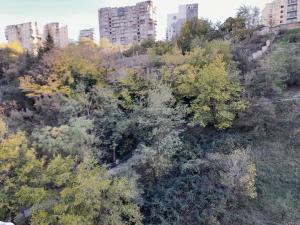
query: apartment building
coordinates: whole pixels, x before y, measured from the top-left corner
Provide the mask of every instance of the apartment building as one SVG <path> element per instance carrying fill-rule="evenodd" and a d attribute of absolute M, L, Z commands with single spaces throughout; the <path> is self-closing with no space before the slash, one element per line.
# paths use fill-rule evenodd
<path fill-rule="evenodd" d="M 266 5 L 262 12 L 262 21 L 263 25 L 271 27 L 277 26 L 281 24 L 283 24 L 284 16 L 284 1 L 286 0 L 276 0 L 272 2 L 267 4 Z"/>
<path fill-rule="evenodd" d="M 44 26 L 43 40 L 45 41 L 48 35 L 50 35 L 53 39 L 56 46 L 56 47 L 63 48 L 69 45 L 68 37 L 68 27 L 66 26 L 62 26 L 61 28 L 59 23 L 49 23 Z"/>
<path fill-rule="evenodd" d="M 41 36 L 39 32 L 37 23 L 35 22 L 27 22 L 29 23 L 25 23 L 14 25 L 10 25 L 6 27 L 5 31 L 5 35 L 8 42 L 20 42 L 23 48 L 27 50 L 29 52 L 36 54 L 38 50 L 42 43 L 41 38 Z"/>
<path fill-rule="evenodd" d="M 284 10 L 284 23 L 287 24 L 293 23 L 300 22 L 300 14 L 299 16 L 300 10 L 300 0 L 285 0 L 284 5 L 283 12 Z"/>
<path fill-rule="evenodd" d="M 272 2 L 267 4 L 263 10 L 262 13 L 262 24 L 269 27 L 274 27 L 279 25 L 283 25 L 300 22 L 300 0 L 275 0 Z"/>
<path fill-rule="evenodd" d="M 80 31 L 79 38 L 79 40 L 84 39 L 89 39 L 93 41 L 94 41 L 94 29 L 92 28 L 88 29 L 85 29 Z"/>
<path fill-rule="evenodd" d="M 181 5 L 180 4 L 178 13 L 168 14 L 167 19 L 167 27 L 166 38 L 169 42 L 170 41 L 176 36 L 179 35 L 180 32 L 182 27 L 186 21 L 188 21 L 194 18 L 198 18 L 198 4 L 188 4 L 186 5 Z"/>
<path fill-rule="evenodd" d="M 125 45 L 129 45 L 135 43 L 139 43 L 143 40 L 148 39 L 156 39 L 156 27 L 157 23 L 156 18 L 156 10 L 154 6 L 152 1 L 147 1 L 141 2 L 133 6 L 129 6 L 116 8 L 101 8 L 99 11 L 99 20 L 100 38 L 105 38 L 114 44 Z"/>

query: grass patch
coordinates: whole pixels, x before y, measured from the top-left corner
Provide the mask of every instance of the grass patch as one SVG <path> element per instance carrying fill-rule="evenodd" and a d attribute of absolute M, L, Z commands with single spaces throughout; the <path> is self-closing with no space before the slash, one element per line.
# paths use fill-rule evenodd
<path fill-rule="evenodd" d="M 278 42 L 281 43 L 286 44 L 291 43 L 295 43 L 300 42 L 300 29 L 293 29 L 295 30 L 283 31 L 283 32 L 278 39 Z"/>

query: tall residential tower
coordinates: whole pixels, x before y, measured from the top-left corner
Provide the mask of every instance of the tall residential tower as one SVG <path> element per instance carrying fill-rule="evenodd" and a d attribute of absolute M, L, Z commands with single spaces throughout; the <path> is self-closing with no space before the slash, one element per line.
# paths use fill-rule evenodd
<path fill-rule="evenodd" d="M 167 30 L 166 39 L 170 41 L 180 33 L 181 29 L 185 22 L 190 20 L 194 18 L 198 18 L 198 4 L 188 4 L 186 5 L 180 5 L 179 8 L 179 12 L 174 14 L 168 14 L 167 19 Z"/>
<path fill-rule="evenodd" d="M 274 0 L 273 2 L 266 4 L 266 5 L 262 12 L 262 24 L 269 27 L 272 27 L 280 25 L 295 23 L 300 22 L 300 0 Z"/>
<path fill-rule="evenodd" d="M 89 39 L 93 41 L 94 41 L 94 30 L 95 29 L 92 28 L 88 29 L 80 30 L 79 39 L 79 41 L 83 39 Z"/>
<path fill-rule="evenodd" d="M 101 8 L 99 11 L 99 18 L 100 38 L 106 38 L 114 44 L 127 45 L 135 43 L 139 43 L 143 40 L 148 39 L 156 39 L 156 10 L 154 6 L 152 1 L 147 1 L 141 2 L 133 6 L 122 7 L 118 8 Z"/>
<path fill-rule="evenodd" d="M 36 22 L 32 23 L 33 22 L 27 22 L 29 23 L 25 23 L 14 25 L 10 25 L 6 27 L 5 31 L 5 35 L 8 42 L 20 42 L 23 48 L 32 53 L 36 54 L 38 50 L 38 49 L 41 45 L 41 35 L 39 34 L 38 27 Z"/>
<path fill-rule="evenodd" d="M 59 23 L 49 23 L 44 26 L 44 30 L 43 39 L 45 40 L 48 35 L 50 35 L 53 39 L 56 46 L 56 47 L 63 48 L 67 46 L 68 46 L 69 42 L 68 41 L 68 30 L 67 26 L 64 26 L 60 27 Z"/>

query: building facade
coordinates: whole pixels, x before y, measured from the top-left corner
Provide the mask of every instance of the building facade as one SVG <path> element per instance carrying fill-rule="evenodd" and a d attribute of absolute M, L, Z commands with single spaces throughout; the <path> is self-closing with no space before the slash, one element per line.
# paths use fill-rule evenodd
<path fill-rule="evenodd" d="M 62 26 L 61 28 L 59 23 L 49 23 L 44 26 L 43 40 L 45 41 L 48 35 L 49 35 L 53 38 L 54 44 L 57 46 L 55 47 L 63 48 L 69 45 L 68 36 L 68 27 L 66 26 Z"/>
<path fill-rule="evenodd" d="M 300 10 L 300 0 L 285 0 L 284 3 L 284 9 L 283 7 L 284 15 L 284 24 L 288 24 L 293 23 L 300 22 L 300 14 L 299 16 Z"/>
<path fill-rule="evenodd" d="M 79 37 L 79 41 L 83 39 L 89 39 L 93 41 L 95 40 L 94 37 L 94 29 L 92 28 L 88 29 L 85 29 L 80 31 Z"/>
<path fill-rule="evenodd" d="M 35 22 L 27 22 L 29 23 L 24 23 L 15 25 L 11 25 L 7 26 L 5 30 L 5 34 L 6 38 L 9 43 L 14 42 L 20 42 L 23 48 L 29 52 L 36 54 L 38 50 L 42 43 L 42 38 L 39 32 L 37 23 Z"/>
<path fill-rule="evenodd" d="M 100 38 L 104 38 L 108 39 L 111 43 L 115 44 L 124 45 L 129 45 L 135 43 L 139 43 L 143 40 L 150 39 L 156 39 L 156 27 L 157 23 L 156 18 L 156 10 L 154 6 L 152 1 L 147 1 L 141 2 L 133 6 L 122 7 L 118 8 L 101 8 L 99 11 L 99 20 Z"/>
<path fill-rule="evenodd" d="M 267 4 L 263 10 L 262 13 L 262 23 L 264 26 L 273 27 L 280 25 L 284 25 L 294 23 L 300 22 L 300 0 L 275 0 L 272 2 Z"/>
<path fill-rule="evenodd" d="M 181 29 L 185 22 L 190 20 L 194 18 L 198 18 L 198 4 L 188 4 L 186 5 L 181 5 L 180 4 L 178 13 L 172 14 L 168 14 L 167 19 L 167 29 L 166 38 L 169 42 L 170 41 L 180 33 Z"/>
<path fill-rule="evenodd" d="M 262 11 L 262 24 L 266 26 L 271 27 L 277 26 L 281 24 L 283 24 L 284 16 L 284 8 L 283 10 L 285 0 L 276 0 L 272 2 L 267 4 L 266 4 L 265 8 Z"/>

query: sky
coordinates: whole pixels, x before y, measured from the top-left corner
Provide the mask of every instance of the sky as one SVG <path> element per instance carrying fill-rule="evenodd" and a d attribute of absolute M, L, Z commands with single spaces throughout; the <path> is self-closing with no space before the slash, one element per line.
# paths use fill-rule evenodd
<path fill-rule="evenodd" d="M 5 40 L 4 32 L 6 25 L 22 23 L 32 21 L 38 22 L 40 28 L 42 31 L 42 26 L 47 23 L 54 22 L 59 22 L 63 25 L 68 25 L 70 39 L 77 40 L 80 29 L 95 28 L 96 37 L 99 38 L 98 17 L 98 9 L 102 7 L 111 7 L 132 5 L 143 0 L 0 0 L 0 42 L 4 42 Z M 199 3 L 199 17 L 209 19 L 214 22 L 223 21 L 227 18 L 234 15 L 238 7 L 242 5 L 251 5 L 260 7 L 262 9 L 266 3 L 270 2 L 272 0 L 153 0 L 157 8 L 157 13 L 158 25 L 157 27 L 158 39 L 164 39 L 165 35 L 166 27 L 167 14 L 172 13 L 176 13 L 178 10 L 178 5 L 192 3 Z"/>

